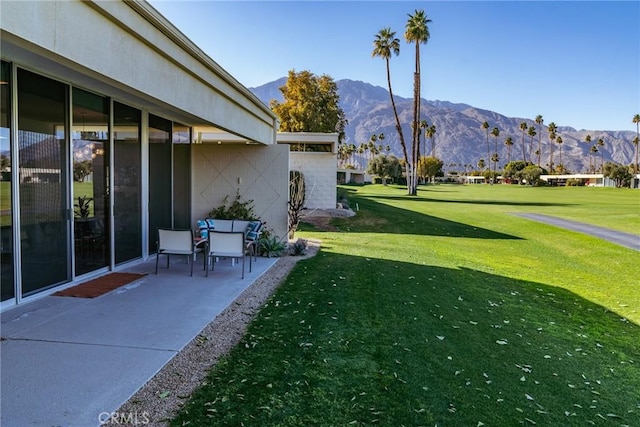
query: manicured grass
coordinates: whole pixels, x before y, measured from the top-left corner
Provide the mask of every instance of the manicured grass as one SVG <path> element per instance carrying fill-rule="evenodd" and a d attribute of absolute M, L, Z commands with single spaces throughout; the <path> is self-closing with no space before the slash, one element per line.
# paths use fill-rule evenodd
<path fill-rule="evenodd" d="M 578 193 L 502 186 L 439 186 L 422 189 L 418 198 L 407 197 L 400 187 L 347 187 L 352 205 L 360 208 L 356 217 L 334 221 L 340 232 L 321 232 L 308 226 L 298 235 L 322 239 L 323 249 L 316 257 L 300 262 L 251 325 L 241 344 L 212 371 L 204 387 L 194 394 L 172 425 L 462 425 L 636 425 L 640 415 L 640 304 L 638 253 L 597 239 L 509 215 L 513 211 L 538 212 L 571 217 L 570 199 L 586 212 L 609 204 L 616 197 L 606 192 L 582 202 Z M 632 202 L 616 215 L 638 221 Z"/>

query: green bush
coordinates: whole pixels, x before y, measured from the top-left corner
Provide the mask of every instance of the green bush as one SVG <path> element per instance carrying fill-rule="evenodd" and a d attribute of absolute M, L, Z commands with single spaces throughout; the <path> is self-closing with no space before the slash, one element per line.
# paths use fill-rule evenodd
<path fill-rule="evenodd" d="M 256 215 L 253 209 L 253 200 L 242 201 L 239 190 L 236 190 L 236 194 L 232 203 L 228 207 L 229 195 L 225 196 L 222 203 L 219 207 L 212 209 L 208 214 L 209 218 L 224 219 L 235 219 L 256 220 L 260 219 Z"/>
<path fill-rule="evenodd" d="M 259 244 L 259 252 L 261 256 L 274 257 L 278 257 L 282 255 L 286 249 L 286 245 L 284 242 L 280 241 L 274 236 L 269 236 L 260 239 Z"/>

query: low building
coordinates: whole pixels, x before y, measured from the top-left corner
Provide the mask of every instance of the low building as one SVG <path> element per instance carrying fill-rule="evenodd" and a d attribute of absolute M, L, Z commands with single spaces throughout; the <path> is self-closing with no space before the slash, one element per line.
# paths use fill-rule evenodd
<path fill-rule="evenodd" d="M 276 136 L 278 144 L 288 146 L 290 151 L 289 158 L 289 170 L 301 172 L 304 176 L 306 197 L 305 208 L 310 209 L 336 209 L 337 197 L 336 179 L 338 133 L 288 132 L 278 132 Z"/>
<path fill-rule="evenodd" d="M 1 85 L 0 150 L 3 157 L 0 218 L 1 232 L 1 309 L 53 292 L 55 288 L 147 259 L 155 251 L 156 231 L 159 227 L 193 228 L 196 221 L 237 191 L 245 199 L 254 200 L 255 211 L 277 236 L 286 236 L 289 157 L 288 147 L 276 143 L 277 118 L 272 111 L 145 1 L 52 0 L 27 2 L 2 2 L 0 18 Z M 206 134 L 227 133 L 235 138 L 207 141 Z"/>

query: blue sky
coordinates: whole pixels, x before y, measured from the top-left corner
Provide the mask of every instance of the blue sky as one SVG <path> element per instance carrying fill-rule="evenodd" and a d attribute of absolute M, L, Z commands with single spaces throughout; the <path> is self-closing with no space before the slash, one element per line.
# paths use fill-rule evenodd
<path fill-rule="evenodd" d="M 328 74 L 335 80 L 352 79 L 387 88 L 385 67 L 383 59 L 370 57 L 376 32 L 389 26 L 401 40 L 401 53 L 391 59 L 391 75 L 394 94 L 412 97 L 412 75 L 414 67 L 414 47 L 402 39 L 408 14 L 422 8 L 430 19 L 430 41 L 421 47 L 422 79 L 422 96 L 427 99 L 464 103 L 508 116 L 534 119 L 540 113 L 546 124 L 552 121 L 557 125 L 593 130 L 637 130 L 631 119 L 640 111 L 640 1 L 491 1 L 195 1 L 151 0 L 151 4 L 215 61 L 247 87 L 255 87 L 287 75 L 288 70 L 308 70 L 316 74 Z"/>

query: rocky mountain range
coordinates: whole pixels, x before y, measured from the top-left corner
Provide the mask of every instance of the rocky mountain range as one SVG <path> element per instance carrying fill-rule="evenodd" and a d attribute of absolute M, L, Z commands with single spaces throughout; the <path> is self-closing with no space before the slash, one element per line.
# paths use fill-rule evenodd
<path fill-rule="evenodd" d="M 479 159 L 487 160 L 487 131 L 482 128 L 482 122 L 488 122 L 490 152 L 493 153 L 496 141 L 500 158 L 499 166 L 505 164 L 509 156 L 508 149 L 504 142 L 508 136 L 513 139 L 510 156 L 511 160 L 523 160 L 523 141 L 527 160 L 537 163 L 537 156 L 533 153 L 538 147 L 538 134 L 541 141 L 541 163 L 543 167 L 550 162 L 551 148 L 547 125 L 554 119 L 546 117 L 541 130 L 539 125 L 534 122 L 535 118 L 509 117 L 492 111 L 476 108 L 466 104 L 452 103 L 445 101 L 431 101 L 423 99 L 421 111 L 423 119 L 436 127 L 434 141 L 436 157 L 442 159 L 447 169 L 463 170 L 464 165 L 476 169 Z M 395 125 L 395 121 L 387 89 L 359 81 L 345 79 L 336 81 L 341 106 L 348 121 L 344 143 L 358 145 L 369 141 L 371 135 L 383 133 L 386 137 L 382 144 L 389 145 L 393 154 L 402 158 L 402 151 Z M 625 164 L 635 162 L 635 148 L 632 142 L 637 134 L 632 131 L 594 130 L 578 130 L 558 122 L 556 134 L 562 137 L 562 161 L 571 172 L 586 172 L 592 162 L 600 167 L 602 160 Z M 396 96 L 395 100 L 408 149 L 411 139 L 412 99 Z M 283 100 L 279 89 L 286 81 L 286 77 L 277 80 L 255 88 L 249 88 L 258 98 L 268 105 L 271 99 Z M 536 129 L 537 134 L 532 141 L 525 131 L 524 137 L 519 125 L 523 121 Z M 553 163 L 559 164 L 559 144 L 553 142 Z M 604 142 L 604 146 L 596 146 L 598 153 L 590 154 L 591 149 L 601 137 Z M 497 139 L 490 134 L 495 126 L 500 132 Z M 426 152 L 431 154 L 431 140 L 426 140 Z M 591 135 L 592 140 L 590 144 L 585 143 L 586 135 Z M 425 141 L 423 136 L 421 150 L 425 153 Z M 630 121 L 634 112 L 630 112 Z"/>

